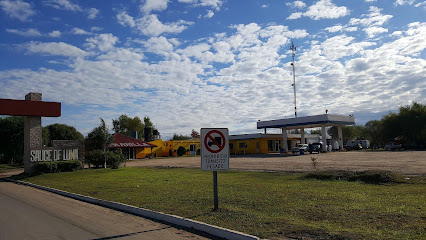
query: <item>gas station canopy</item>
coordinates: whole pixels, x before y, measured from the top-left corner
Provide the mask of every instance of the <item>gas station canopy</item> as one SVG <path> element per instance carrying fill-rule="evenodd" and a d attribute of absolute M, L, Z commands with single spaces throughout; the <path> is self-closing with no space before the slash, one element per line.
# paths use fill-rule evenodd
<path fill-rule="evenodd" d="M 347 125 L 355 125 L 355 120 L 353 116 L 334 115 L 330 114 L 326 114 L 322 115 L 310 116 L 303 117 L 284 119 L 273 120 L 267 121 L 257 121 L 257 129 L 272 128 L 284 128 L 289 129 L 310 128 L 314 128 L 324 126 Z"/>

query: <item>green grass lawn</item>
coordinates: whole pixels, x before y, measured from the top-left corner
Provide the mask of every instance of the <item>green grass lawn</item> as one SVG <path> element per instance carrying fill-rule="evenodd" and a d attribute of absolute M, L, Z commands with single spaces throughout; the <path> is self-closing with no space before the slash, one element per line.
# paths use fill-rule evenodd
<path fill-rule="evenodd" d="M 10 171 L 12 169 L 18 169 L 23 167 L 15 167 L 11 165 L 7 164 L 0 164 L 0 173 Z"/>
<path fill-rule="evenodd" d="M 219 211 L 213 212 L 213 193 L 212 172 L 206 172 L 196 169 L 122 168 L 117 170 L 105 169 L 92 169 L 73 172 L 42 175 L 25 179 L 25 181 L 94 197 L 123 203 L 185 217 L 255 235 L 265 239 L 283 236 L 292 237 L 308 237 L 326 239 L 426 239 L 426 178 L 422 177 L 408 180 L 404 183 L 381 185 L 374 185 L 358 182 L 336 181 L 324 181 L 312 179 L 304 179 L 302 174 L 224 171 L 218 173 L 219 195 Z"/>

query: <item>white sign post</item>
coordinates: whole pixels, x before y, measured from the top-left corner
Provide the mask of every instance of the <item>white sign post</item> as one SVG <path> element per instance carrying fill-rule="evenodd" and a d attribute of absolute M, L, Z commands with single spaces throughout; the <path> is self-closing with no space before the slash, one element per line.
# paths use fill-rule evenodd
<path fill-rule="evenodd" d="M 214 198 L 214 211 L 218 210 L 218 195 L 217 174 L 217 170 L 225 170 L 229 169 L 229 133 L 227 128 L 202 128 L 200 132 L 201 134 L 201 166 L 202 170 L 207 171 L 213 171 Z"/>

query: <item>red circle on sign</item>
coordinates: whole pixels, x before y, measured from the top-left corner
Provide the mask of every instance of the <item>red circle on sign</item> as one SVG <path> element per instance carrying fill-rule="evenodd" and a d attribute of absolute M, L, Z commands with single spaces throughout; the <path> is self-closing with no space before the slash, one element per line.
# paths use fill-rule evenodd
<path fill-rule="evenodd" d="M 205 136 L 204 140 L 204 144 L 207 150 L 212 153 L 217 153 L 223 150 L 225 146 L 225 138 L 223 134 L 220 131 L 216 130 L 211 130 L 213 131 L 209 131 Z M 216 140 L 211 136 L 212 133 L 216 133 L 220 135 L 223 140 L 223 144 L 218 144 Z M 213 142 L 218 148 L 218 150 L 214 150 L 209 147 L 207 142 L 207 138 L 208 138 L 213 141 Z"/>

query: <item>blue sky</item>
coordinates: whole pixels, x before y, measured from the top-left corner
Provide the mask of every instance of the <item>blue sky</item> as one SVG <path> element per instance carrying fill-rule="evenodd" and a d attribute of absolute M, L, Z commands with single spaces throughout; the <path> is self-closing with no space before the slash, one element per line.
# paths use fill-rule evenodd
<path fill-rule="evenodd" d="M 426 0 L 332 0 L 304 1 L 264 0 L 136 0 L 129 1 L 25 0 L 0 0 L 0 90 L 0 98 L 21 99 L 29 92 L 42 92 L 44 101 L 57 101 L 62 103 L 62 116 L 58 118 L 43 118 L 43 125 L 62 123 L 74 126 L 84 134 L 100 124 L 100 116 L 111 126 L 111 120 L 123 114 L 140 117 L 149 116 L 165 140 L 175 133 L 189 135 L 192 129 L 207 127 L 228 127 L 231 134 L 250 133 L 256 132 L 256 121 L 294 117 L 290 42 L 296 44 L 296 79 L 298 116 L 323 114 L 326 108 L 330 114 L 355 115 L 356 123 L 363 124 L 415 101 L 426 104 Z"/>

